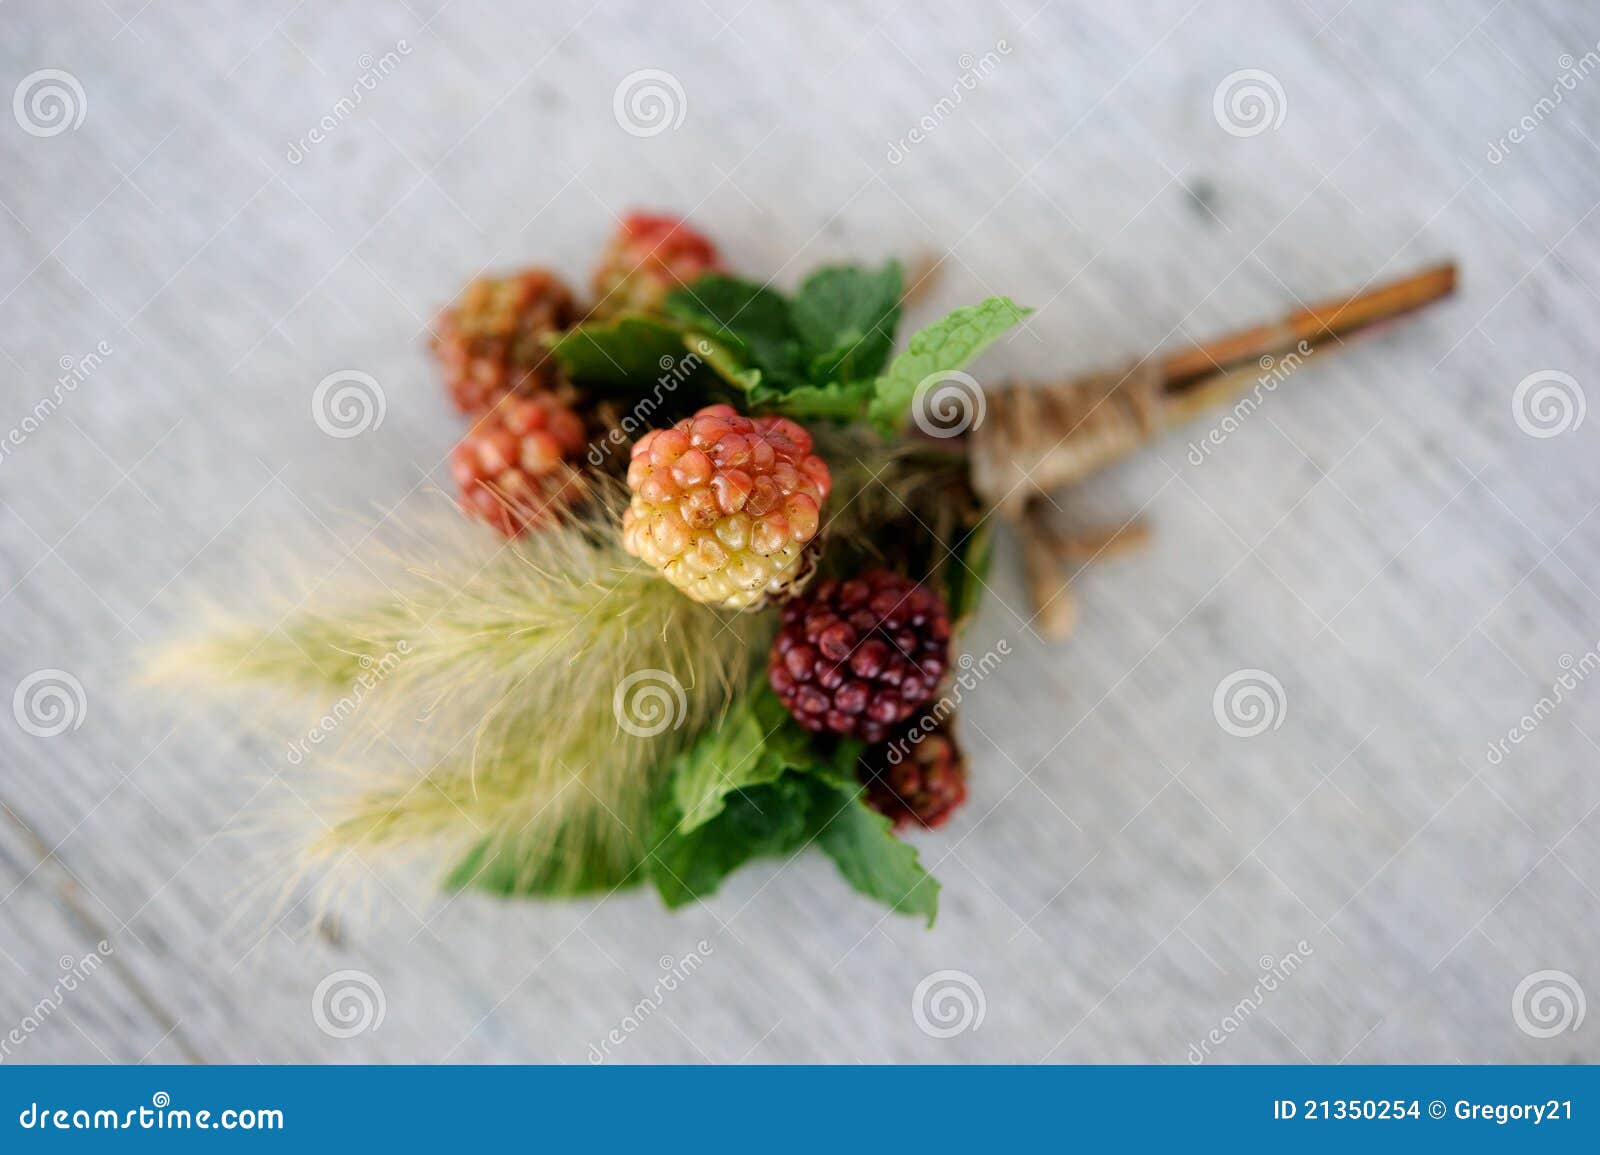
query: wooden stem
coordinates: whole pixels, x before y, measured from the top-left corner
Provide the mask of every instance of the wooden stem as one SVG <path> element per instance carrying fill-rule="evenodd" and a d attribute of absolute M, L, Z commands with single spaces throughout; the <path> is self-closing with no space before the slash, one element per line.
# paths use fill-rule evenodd
<path fill-rule="evenodd" d="M 1206 342 L 1180 349 L 1161 359 L 1161 374 L 1169 392 L 1178 391 L 1219 371 L 1297 346 L 1302 340 L 1312 345 L 1409 313 L 1453 292 L 1458 274 L 1454 263 L 1447 262 L 1427 268 L 1417 273 L 1349 296 L 1326 300 L 1295 311 L 1277 321 L 1240 330 Z"/>

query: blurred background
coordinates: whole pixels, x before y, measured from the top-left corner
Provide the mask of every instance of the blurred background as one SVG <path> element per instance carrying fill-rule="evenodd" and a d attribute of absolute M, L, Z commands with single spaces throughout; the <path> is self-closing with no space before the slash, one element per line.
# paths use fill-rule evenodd
<path fill-rule="evenodd" d="M 0 689 L 13 703 L 0 725 L 0 1051 L 4 1061 L 584 1061 L 615 1030 L 608 1061 L 1565 1062 L 1600 1058 L 1584 995 L 1600 995 L 1600 593 L 1600 418 L 1583 418 L 1600 366 L 1600 18 L 1591 6 L 1348 2 L 1003 3 L 292 3 L 10 2 L 0 58 L 0 310 Z M 944 255 L 943 275 L 908 323 L 1000 291 L 1039 311 L 979 364 L 984 379 L 1048 379 L 1204 337 L 1449 257 L 1462 265 L 1457 297 L 1299 371 L 1203 454 L 1204 421 L 1059 499 L 1063 525 L 1145 520 L 1151 546 L 1081 575 L 1079 630 L 1064 646 L 1035 638 L 1010 541 L 966 647 L 1014 652 L 962 709 L 973 797 L 921 850 L 946 889 L 931 933 L 856 898 L 820 856 L 744 869 L 708 904 L 669 916 L 647 892 L 558 906 L 428 897 L 376 873 L 364 902 L 263 904 L 250 864 L 258 815 L 291 799 L 276 745 L 247 737 L 249 716 L 131 693 L 137 653 L 185 624 L 198 591 L 245 599 L 244 560 L 308 539 L 338 550 L 350 513 L 372 521 L 433 495 L 459 431 L 424 341 L 433 314 L 476 272 L 539 263 L 581 280 L 619 214 L 634 206 L 682 211 L 718 241 L 733 268 L 789 287 L 821 261 Z M 310 412 L 318 381 L 353 368 L 382 384 L 385 418 L 359 437 L 327 437 Z M 330 1029 L 315 1000 L 353 970 L 375 1009 L 356 1033 Z M 662 967 L 694 954 L 693 977 L 659 998 Z M 1229 716 L 1243 674 L 1267 720 Z"/>

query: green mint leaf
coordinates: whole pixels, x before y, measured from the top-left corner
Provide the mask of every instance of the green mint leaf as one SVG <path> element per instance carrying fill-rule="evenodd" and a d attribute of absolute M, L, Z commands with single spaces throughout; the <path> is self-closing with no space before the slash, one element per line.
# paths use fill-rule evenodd
<path fill-rule="evenodd" d="M 751 397 L 757 408 L 765 412 L 775 412 L 799 421 L 826 419 L 849 423 L 860 418 L 873 393 L 872 380 L 849 382 L 836 381 L 825 385 L 800 385 L 786 390 L 763 388 L 752 392 Z"/>
<path fill-rule="evenodd" d="M 777 292 L 762 285 L 721 274 L 705 274 L 689 286 L 676 289 L 666 297 L 663 307 L 670 318 L 700 331 L 714 339 L 747 352 L 746 360 L 770 379 L 789 379 L 799 377 L 801 356 L 800 345 L 793 328 L 789 303 Z"/>
<path fill-rule="evenodd" d="M 819 845 L 833 860 L 847 881 L 859 892 L 882 903 L 897 913 L 923 916 L 931 928 L 937 913 L 939 885 L 921 866 L 916 848 L 894 836 L 889 819 L 868 806 L 859 785 L 844 789 L 832 789 L 815 803 L 833 809 L 818 837 Z"/>
<path fill-rule="evenodd" d="M 792 854 L 804 846 L 811 836 L 812 795 L 818 788 L 812 779 L 790 773 L 771 783 L 756 786 L 732 794 L 714 818 L 690 832 L 681 830 L 680 815 L 670 791 L 665 794 L 656 812 L 649 865 L 651 876 L 664 904 L 674 909 L 714 893 L 730 873 L 754 857 Z"/>
<path fill-rule="evenodd" d="M 665 790 L 655 812 L 648 868 L 659 895 L 670 909 L 710 896 L 735 869 L 758 857 L 794 855 L 815 841 L 834 861 L 848 882 L 857 890 L 898 912 L 925 917 L 930 926 L 936 914 L 938 885 L 921 867 L 915 849 L 894 837 L 889 820 L 866 806 L 855 768 L 862 744 L 841 741 L 829 755 L 814 752 L 806 735 L 791 723 L 768 734 L 762 757 L 770 759 L 762 775 L 779 763 L 800 763 L 769 780 L 756 781 L 753 774 L 741 774 L 744 785 L 718 792 L 713 812 L 690 829 L 680 804 L 677 783 Z M 732 728 L 737 731 L 766 713 L 769 706 L 756 703 Z M 749 731 L 715 740 L 733 750 L 754 741 Z"/>
<path fill-rule="evenodd" d="M 793 326 L 807 361 L 806 376 L 816 385 L 873 377 L 881 370 L 890 353 L 901 313 L 902 273 L 898 263 L 891 261 L 875 272 L 852 266 L 825 267 L 812 273 L 801 286 L 792 303 Z"/>
<path fill-rule="evenodd" d="M 693 337 L 686 337 L 683 324 L 647 314 L 624 314 L 605 322 L 587 322 L 546 339 L 549 348 L 575 382 L 616 387 L 644 388 L 671 374 L 694 353 Z"/>
<path fill-rule="evenodd" d="M 857 762 L 866 744 L 854 739 L 840 739 L 827 757 L 815 757 L 806 772 L 818 782 L 836 792 L 854 793 L 860 786 L 857 770 Z M 829 819 L 839 807 L 835 799 L 829 808 L 818 816 L 820 820 L 818 828 Z"/>
<path fill-rule="evenodd" d="M 760 369 L 749 366 L 746 362 L 747 356 L 744 348 L 709 336 L 702 332 L 696 332 L 690 337 L 689 344 L 704 357 L 705 361 L 724 382 L 747 394 L 754 394 L 762 385 L 763 378 Z"/>
<path fill-rule="evenodd" d="M 803 769 L 816 760 L 804 731 L 800 731 L 763 678 L 727 712 L 720 725 L 703 733 L 697 742 L 674 760 L 670 773 L 670 791 L 679 816 L 679 829 L 686 835 L 722 813 L 730 794 L 777 781 L 786 771 Z"/>
<path fill-rule="evenodd" d="M 897 356 L 883 375 L 878 377 L 868 416 L 886 432 L 892 434 L 903 426 L 909 414 L 919 386 L 932 375 L 960 370 L 976 355 L 1033 311 L 1019 307 L 1007 297 L 992 297 L 977 305 L 959 308 L 913 335 L 906 350 Z"/>

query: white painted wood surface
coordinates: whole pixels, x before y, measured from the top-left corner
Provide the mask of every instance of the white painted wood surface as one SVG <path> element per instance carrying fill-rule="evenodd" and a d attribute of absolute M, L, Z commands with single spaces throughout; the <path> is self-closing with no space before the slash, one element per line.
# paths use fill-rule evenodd
<path fill-rule="evenodd" d="M 69 671 L 85 689 L 81 726 L 48 739 L 0 724 L 0 1034 L 37 1012 L 69 962 L 108 941 L 109 962 L 3 1053 L 6 1061 L 582 1060 L 655 984 L 660 960 L 709 944 L 706 964 L 613 1052 L 620 1061 L 1180 1061 L 1215 1027 L 1214 1061 L 1600 1060 L 1600 1022 L 1539 1039 L 1518 1028 L 1512 993 L 1531 972 L 1557 970 L 1600 999 L 1600 678 L 1582 683 L 1497 765 L 1487 752 L 1600 638 L 1600 419 L 1539 439 L 1512 419 L 1517 383 L 1547 369 L 1600 388 L 1600 77 L 1575 76 L 1600 37 L 1593 5 L 1302 3 L 706 4 L 107 4 L 12 0 L 0 40 L 0 96 L 41 68 L 70 72 L 87 102 L 76 129 L 39 137 L 0 114 L 0 426 L 19 431 L 71 359 L 108 347 L 86 379 L 0 458 L 0 691 L 45 668 Z M 1028 638 L 1013 558 L 968 641 L 978 653 L 1006 637 L 1017 651 L 964 710 L 974 776 L 971 805 L 925 852 L 945 884 L 943 916 L 930 934 L 852 898 L 821 858 L 745 870 L 706 908 L 669 916 L 642 893 L 595 906 L 504 906 L 480 897 L 402 906 L 375 883 L 372 904 L 319 922 L 298 905 L 274 923 L 249 906 L 253 818 L 288 799 L 238 713 L 165 710 L 125 689 L 137 648 L 181 625 L 192 589 L 227 590 L 245 555 L 343 511 L 418 500 L 458 432 L 419 336 L 434 307 L 477 268 L 540 261 L 581 276 L 616 211 L 639 204 L 691 210 L 741 269 L 789 284 L 820 259 L 949 250 L 947 274 L 916 320 L 996 289 L 1040 308 L 1027 331 L 986 358 L 983 372 L 1052 376 L 1193 338 L 1452 254 L 1463 264 L 1456 300 L 1296 375 L 1196 467 L 1182 432 L 1062 501 L 1073 520 L 1148 518 L 1153 547 L 1083 576 L 1080 632 L 1059 650 Z M 350 441 L 324 437 L 309 417 L 315 383 L 345 367 L 373 374 L 388 398 L 382 427 Z M 1286 694 L 1281 726 L 1249 740 L 1223 732 L 1211 712 L 1218 682 L 1247 667 L 1272 672 Z M 339 968 L 370 972 L 387 1000 L 380 1029 L 336 1040 L 313 1022 L 312 991 Z M 972 975 L 986 1001 L 982 1026 L 939 1040 L 918 1029 L 911 1000 L 923 976 L 948 968 Z M 682 124 L 647 138 L 624 133 L 612 111 L 618 84 L 640 69 L 666 70 L 682 88 Z M 1281 85 L 1282 124 L 1248 137 L 1222 131 L 1213 93 L 1238 69 L 1264 69 Z M 1222 1022 L 1303 939 L 1305 964 L 1230 1031 Z M 347 112 L 337 104 L 388 51 L 399 63 Z M 1534 127 L 1495 164 L 1487 152 L 1526 116 Z M 327 139 L 287 154 L 325 116 Z"/>

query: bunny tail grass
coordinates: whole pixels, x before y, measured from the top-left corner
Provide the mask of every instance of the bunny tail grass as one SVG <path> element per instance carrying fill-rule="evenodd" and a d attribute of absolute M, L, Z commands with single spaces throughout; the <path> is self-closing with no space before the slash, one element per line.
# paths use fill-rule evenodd
<path fill-rule="evenodd" d="M 147 662 L 145 680 L 207 694 L 264 683 L 294 690 L 313 707 L 310 721 L 285 719 L 279 767 L 307 803 L 310 826 L 298 832 L 305 869 L 389 849 L 406 854 L 442 843 L 471 854 L 449 881 L 509 892 L 574 893 L 622 883 L 642 859 L 652 791 L 668 761 L 725 708 L 763 658 L 771 625 L 760 615 L 727 615 L 694 603 L 622 551 L 608 509 L 545 526 L 509 545 L 459 521 L 424 519 L 401 527 L 401 540 L 352 566 L 359 578 L 252 621 L 231 610 L 213 610 L 207 632 L 172 644 Z"/>

